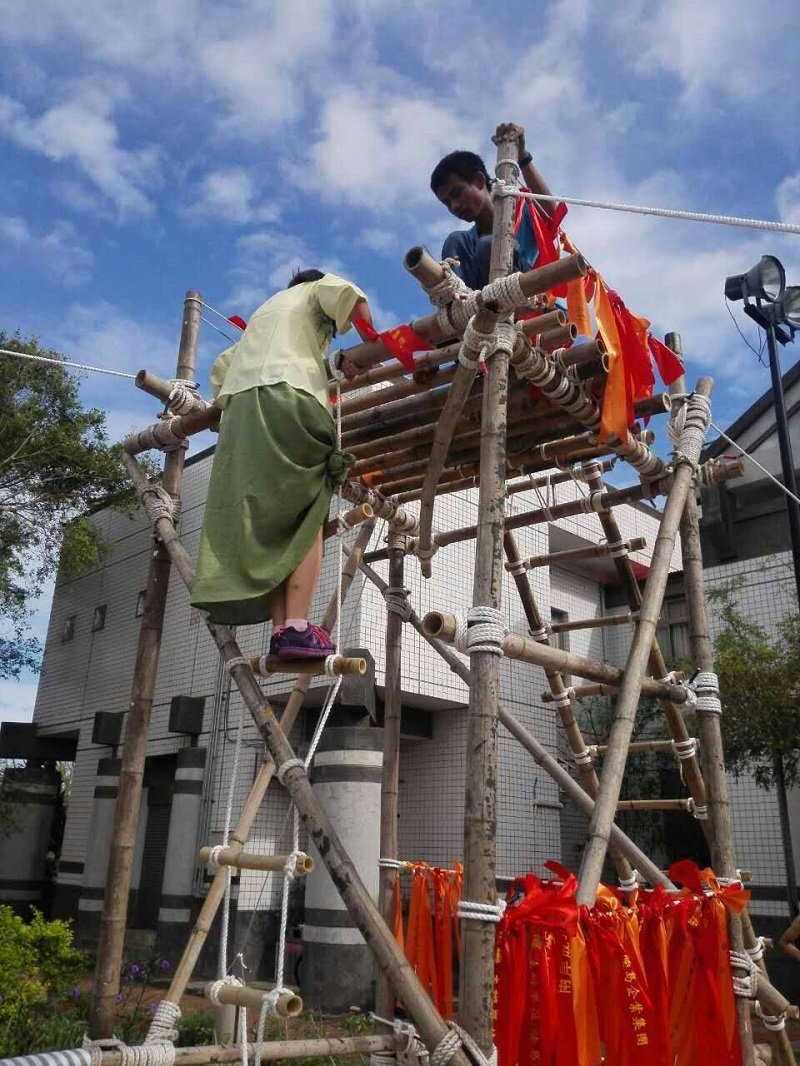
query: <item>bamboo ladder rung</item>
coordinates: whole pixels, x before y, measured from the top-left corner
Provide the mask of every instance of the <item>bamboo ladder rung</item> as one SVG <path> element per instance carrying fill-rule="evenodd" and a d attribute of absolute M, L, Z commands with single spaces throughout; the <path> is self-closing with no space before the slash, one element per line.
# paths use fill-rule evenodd
<path fill-rule="evenodd" d="M 266 657 L 250 657 L 248 661 L 253 673 L 257 676 L 263 677 L 275 674 L 314 674 L 351 675 L 364 676 L 367 671 L 367 662 L 365 658 L 333 655 L 325 659 L 295 659 L 289 658 L 281 659 L 275 663 L 268 663 Z"/>
<path fill-rule="evenodd" d="M 520 563 L 527 569 L 534 569 L 539 567 L 562 564 L 566 562 L 578 561 L 584 559 L 606 556 L 611 554 L 612 548 L 607 544 L 599 544 L 529 557 Z M 646 538 L 638 537 L 623 542 L 618 548 L 630 552 L 644 549 L 647 545 Z M 506 570 L 511 569 L 506 563 Z"/>
<path fill-rule="evenodd" d="M 291 857 L 288 855 L 273 855 L 249 853 L 231 848 L 224 848 L 217 853 L 214 860 L 218 866 L 230 866 L 242 869 L 269 871 L 282 871 Z M 296 853 L 295 875 L 300 876 L 308 874 L 314 869 L 314 861 L 312 857 L 302 852 Z M 205 846 L 199 851 L 199 860 L 204 866 L 212 859 L 213 847 Z"/>
<path fill-rule="evenodd" d="M 684 811 L 690 813 L 694 813 L 694 805 L 692 799 L 688 798 L 666 799 L 624 799 L 617 802 L 617 811 Z"/>
<path fill-rule="evenodd" d="M 676 750 L 674 741 L 669 739 L 663 739 L 659 740 L 639 741 L 631 742 L 628 749 L 630 754 L 655 753 L 674 753 Z M 608 745 L 591 745 L 587 748 L 592 756 L 601 755 L 608 751 Z M 694 742 L 696 746 L 699 746 L 699 742 L 696 738 Z"/>
<path fill-rule="evenodd" d="M 213 1002 L 212 992 L 217 984 L 216 998 L 220 1004 L 228 1004 L 254 1010 L 261 1010 L 265 996 L 268 994 L 265 990 L 250 986 L 240 985 L 219 984 L 215 982 L 210 982 L 205 985 L 204 991 L 205 997 Z M 303 1009 L 303 999 L 295 993 L 288 990 L 282 990 L 278 996 L 275 1011 L 278 1016 L 284 1018 L 291 1018 L 299 1016 Z"/>
<path fill-rule="evenodd" d="M 599 616 L 594 618 L 570 620 L 565 622 L 550 622 L 550 632 L 557 633 L 596 628 L 601 628 L 635 624 L 639 617 L 639 612 L 627 611 L 623 614 L 606 616 Z"/>

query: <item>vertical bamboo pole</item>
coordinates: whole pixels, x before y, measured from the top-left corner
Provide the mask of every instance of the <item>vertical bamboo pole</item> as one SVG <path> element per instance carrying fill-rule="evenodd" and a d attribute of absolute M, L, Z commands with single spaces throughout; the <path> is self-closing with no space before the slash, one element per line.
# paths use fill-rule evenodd
<path fill-rule="evenodd" d="M 690 400 L 675 466 L 673 480 L 654 547 L 650 570 L 642 600 L 637 627 L 630 649 L 619 694 L 594 813 L 590 822 L 588 840 L 581 867 L 577 897 L 579 904 L 590 906 L 594 903 L 619 795 L 643 680 L 660 614 L 671 558 L 687 496 L 692 489 L 695 474 L 694 465 L 698 462 L 702 440 L 695 439 L 695 430 L 702 427 L 703 436 L 708 423 L 707 415 Z M 707 399 L 714 384 L 710 378 L 701 378 L 695 394 Z"/>
<path fill-rule="evenodd" d="M 170 558 L 163 543 L 158 540 L 150 562 L 146 588 L 145 611 L 140 629 L 129 708 L 127 716 L 119 786 L 103 908 L 89 1027 L 92 1039 L 111 1038 L 123 950 L 149 725 L 160 650 L 164 615 L 171 567 Z M 201 309 L 201 295 L 191 290 L 185 298 L 176 377 L 191 380 L 195 378 Z M 179 501 L 186 449 L 179 448 L 165 457 L 162 487 L 175 499 Z"/>
<path fill-rule="evenodd" d="M 395 611 L 387 609 L 384 697 L 384 745 L 382 779 L 380 835 L 380 856 L 391 859 L 398 859 L 399 769 L 400 754 L 402 637 L 403 617 Z M 395 890 L 399 891 L 398 870 L 381 867 L 379 873 L 379 909 L 387 926 L 393 930 Z M 393 591 L 403 589 L 405 566 L 405 535 L 389 531 L 389 588 Z M 376 989 L 376 1014 L 390 1020 L 394 1015 L 395 994 L 384 972 L 379 970 Z M 379 1022 L 375 1032 L 382 1031 Z"/>
<path fill-rule="evenodd" d="M 707 791 L 708 821 L 708 835 L 713 869 L 720 877 L 733 878 L 737 877 L 731 814 L 731 807 L 719 716 L 700 711 L 697 716 Z M 680 528 L 685 592 L 688 610 L 690 647 L 697 667 L 702 671 L 714 671 L 713 647 L 708 628 L 699 523 L 695 497 L 690 493 L 685 502 Z M 745 1066 L 751 1066 L 754 1058 L 750 1004 L 748 1000 L 736 997 L 737 1019 Z M 745 949 L 741 916 L 728 913 L 728 919 L 731 950 L 741 952 Z"/>
<path fill-rule="evenodd" d="M 593 798 L 597 795 L 599 780 L 581 730 L 574 716 L 572 704 L 562 672 L 555 670 L 544 670 L 569 745 L 576 762 L 582 788 Z M 507 531 L 504 535 L 504 547 L 506 556 L 531 633 L 547 633 L 526 572 L 520 569 L 521 559 L 513 532 Z M 629 881 L 633 874 L 633 868 L 614 843 L 610 842 L 609 848 L 619 879 Z M 550 644 L 550 639 L 546 634 L 542 642 Z"/>
<path fill-rule="evenodd" d="M 464 900 L 485 903 L 495 902 L 497 730 L 498 720 L 500 656 L 485 652 L 471 654 L 471 675 L 467 737 L 467 761 L 464 824 Z M 509 357 L 499 350 L 490 361 L 483 395 L 481 429 L 479 508 L 473 593 L 473 604 L 499 608 L 502 597 L 506 416 Z M 495 925 L 466 918 L 463 922 L 460 1003 L 460 1023 L 487 1055 L 491 1052 Z M 506 196 L 495 202 L 490 281 L 509 273 L 513 260 L 515 199 Z M 497 172 L 500 179 L 513 183 L 516 172 L 517 142 L 504 140 L 497 145 Z"/>

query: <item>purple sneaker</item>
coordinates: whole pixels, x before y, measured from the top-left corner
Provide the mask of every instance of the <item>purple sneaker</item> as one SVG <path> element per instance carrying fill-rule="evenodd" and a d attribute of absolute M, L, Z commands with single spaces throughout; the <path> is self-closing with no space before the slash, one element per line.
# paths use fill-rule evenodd
<path fill-rule="evenodd" d="M 281 627 L 278 633 L 271 636 L 269 647 L 266 659 L 266 665 L 269 667 L 277 665 L 280 661 L 280 653 L 279 651 L 282 639 L 285 632 L 285 627 Z"/>
<path fill-rule="evenodd" d="M 328 634 L 318 626 L 310 624 L 301 632 L 292 627 L 287 627 L 281 635 L 277 654 L 280 660 L 291 659 L 324 659 L 333 654 L 335 649 Z"/>

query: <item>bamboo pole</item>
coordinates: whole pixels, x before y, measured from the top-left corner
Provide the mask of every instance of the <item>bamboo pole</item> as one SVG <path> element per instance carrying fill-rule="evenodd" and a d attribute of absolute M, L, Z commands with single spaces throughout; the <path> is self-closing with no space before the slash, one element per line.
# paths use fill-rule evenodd
<path fill-rule="evenodd" d="M 93 1039 L 112 1037 L 123 951 L 149 726 L 159 657 L 170 570 L 170 558 L 163 542 L 157 544 L 150 561 L 145 596 L 145 609 L 140 630 L 123 745 L 119 787 L 115 810 L 89 1022 L 89 1032 Z M 201 295 L 191 290 L 185 297 L 176 377 L 193 380 L 196 370 L 197 347 L 201 313 Z M 180 499 L 185 451 L 181 448 L 165 456 L 163 488 L 175 502 Z"/>
<path fill-rule="evenodd" d="M 609 834 L 621 785 L 638 702 L 643 689 L 643 675 L 652 647 L 681 516 L 695 476 L 694 465 L 698 463 L 709 417 L 708 411 L 695 400 L 690 400 L 675 462 L 675 471 L 655 544 L 648 578 L 640 608 L 640 617 L 627 660 L 608 743 L 610 749 L 606 757 L 594 814 L 590 822 L 587 845 L 582 860 L 577 898 L 580 905 L 593 905 L 600 880 Z M 700 378 L 695 395 L 707 399 L 714 385 L 710 378 Z"/>
<path fill-rule="evenodd" d="M 215 863 L 220 866 L 230 866 L 242 869 L 247 869 L 267 871 L 283 871 L 287 863 L 292 856 L 286 855 L 272 855 L 242 852 L 237 849 L 228 847 L 220 850 L 216 856 Z M 314 869 L 314 859 L 302 852 L 298 852 L 294 855 L 295 863 L 295 871 L 297 876 L 306 875 Z M 200 863 L 204 865 L 210 861 L 214 849 L 207 846 L 200 849 L 199 856 Z"/>
<path fill-rule="evenodd" d="M 383 730 L 384 742 L 382 774 L 380 829 L 380 854 L 382 858 L 397 859 L 399 855 L 398 831 L 400 742 L 402 697 L 402 636 L 403 618 L 398 612 L 387 608 Z M 394 595 L 401 595 L 404 583 L 406 536 L 389 531 L 389 583 L 387 589 L 391 588 Z M 379 871 L 379 909 L 388 927 L 394 928 L 394 913 L 395 893 L 399 888 L 396 869 L 381 867 Z M 377 978 L 375 1014 L 383 1018 L 390 1019 L 394 1018 L 395 996 L 390 984 L 380 971 Z M 382 1032 L 382 1024 L 376 1021 L 376 1032 Z"/>
<path fill-rule="evenodd" d="M 662 739 L 664 740 L 634 741 L 629 746 L 629 754 L 654 753 L 675 753 L 675 741 L 671 739 Z M 594 756 L 604 754 L 608 749 L 608 745 L 590 745 L 588 751 Z"/>
<path fill-rule="evenodd" d="M 175 970 L 165 999 L 170 1003 L 179 1004 L 189 982 L 219 906 L 223 899 L 227 883 L 227 871 L 222 867 L 214 875 L 179 964 Z M 236 825 L 229 839 L 229 852 L 240 855 L 243 850 L 275 770 L 274 761 L 268 755 L 262 763 Z M 342 603 L 345 600 L 375 525 L 373 520 L 361 526 L 342 572 Z M 281 725 L 287 735 L 291 733 L 312 681 L 311 675 L 301 675 L 291 693 L 281 718 Z M 329 633 L 337 621 L 337 595 L 333 594 L 320 625 Z M 193 571 L 185 551 L 176 552 L 176 566 L 183 567 L 181 575 L 187 586 L 191 587 Z M 130 470 L 135 486 L 140 493 L 146 489 L 147 482 L 140 469 Z M 171 525 L 166 519 L 161 519 L 158 526 Z"/>
<path fill-rule="evenodd" d="M 596 513 L 624 504 L 655 498 L 670 491 L 673 481 L 673 475 L 669 474 L 654 481 L 593 494 L 589 497 L 565 502 L 549 508 L 542 508 L 506 517 L 505 528 L 511 530 L 586 513 Z M 708 463 L 701 472 L 707 470 L 710 484 L 741 476 L 743 469 L 740 460 L 726 458 L 711 467 Z M 474 539 L 477 533 L 476 525 L 436 533 L 434 540 L 439 547 Z M 366 555 L 369 563 L 387 558 L 386 550 L 378 550 Z"/>
<path fill-rule="evenodd" d="M 560 551 L 531 557 L 522 561 L 522 565 L 527 569 L 533 569 L 545 566 L 557 566 L 571 562 L 610 555 L 611 549 L 607 543 Z M 630 552 L 641 550 L 645 548 L 647 543 L 645 538 L 633 538 L 622 543 L 625 549 Z"/>
<path fill-rule="evenodd" d="M 700 710 L 697 715 L 697 726 L 703 753 L 708 809 L 707 833 L 713 869 L 720 877 L 733 878 L 737 877 L 730 799 L 719 716 Z M 701 671 L 714 672 L 715 663 L 707 616 L 702 554 L 697 505 L 693 495 L 689 495 L 685 502 L 680 528 L 685 594 L 688 609 L 690 646 L 695 663 Z M 745 947 L 754 948 L 757 940 L 747 912 L 742 917 L 728 913 L 729 938 L 732 950 L 742 952 Z M 737 1015 L 738 1029 L 747 1066 L 753 1061 L 751 1016 L 748 1001 L 737 997 Z M 794 1065 L 795 1059 L 786 1030 L 773 1034 L 772 1044 L 778 1063 Z M 766 967 L 762 958 L 760 968 L 765 979 L 759 978 L 758 997 L 767 1014 L 781 1014 L 783 1009 L 779 1003 L 765 1004 Z"/>
<path fill-rule="evenodd" d="M 594 807 L 594 801 L 538 740 L 507 711 L 501 705 L 498 710 L 499 721 L 555 782 L 586 816 L 590 817 Z M 649 857 L 615 825 L 612 829 L 612 842 L 652 885 L 658 884 L 668 889 L 674 888 L 671 882 Z M 426 632 L 423 621 L 414 610 L 410 610 L 408 622 L 442 658 L 451 670 L 466 684 L 470 684 L 470 669 L 458 655 L 444 642 Z M 359 566 L 370 581 L 383 593 L 389 585 L 363 560 Z"/>
<path fill-rule="evenodd" d="M 618 800 L 616 806 L 617 811 L 677 811 L 690 812 L 694 809 L 692 799 L 688 798 L 662 799 L 628 799 Z"/>
<path fill-rule="evenodd" d="M 477 371 L 477 360 L 481 352 L 469 345 L 465 338 L 464 345 L 466 356 L 474 365 L 459 364 L 443 410 L 437 424 L 426 465 L 422 488 L 419 523 L 418 546 L 421 574 L 426 578 L 431 578 L 431 563 L 430 554 L 434 500 L 439 479 L 444 469 L 455 427 L 475 379 Z M 486 334 L 491 333 L 498 319 L 497 304 L 483 306 L 475 316 L 474 328 L 479 333 Z"/>
<path fill-rule="evenodd" d="M 492 904 L 497 898 L 495 873 L 496 825 L 497 730 L 499 698 L 499 656 L 483 651 L 470 654 L 471 673 L 466 748 L 466 782 L 464 816 L 464 900 Z M 472 604 L 500 608 L 502 585 L 506 418 L 509 354 L 499 349 L 489 362 L 482 404 L 481 477 Z M 494 924 L 463 918 L 459 1016 L 461 1024 L 488 1057 L 493 1041 L 492 1016 L 494 981 Z M 507 197 L 495 202 L 489 284 L 509 273 L 512 262 L 514 243 L 514 199 Z M 513 182 L 516 170 L 517 142 L 504 140 L 497 145 L 497 178 Z"/>
<path fill-rule="evenodd" d="M 691 753 L 681 762 L 681 776 L 693 800 L 697 811 L 704 814 L 706 810 L 706 790 L 696 753 Z M 631 611 L 636 611 L 641 604 L 642 596 L 629 554 L 614 552 L 611 558 L 626 594 Z M 669 702 L 662 701 L 660 705 L 673 738 L 684 745 L 689 739 L 688 730 L 680 710 Z M 654 634 L 648 658 L 648 668 L 653 677 L 660 678 L 666 677 L 668 670 L 657 638 Z M 622 536 L 613 511 L 599 516 L 603 530 L 609 543 L 618 545 Z M 592 491 L 602 487 L 602 480 L 597 463 L 586 463 L 584 467 L 584 475 L 588 488 Z"/>
<path fill-rule="evenodd" d="M 259 733 L 275 763 L 277 773 L 288 792 L 348 911 L 414 1022 L 428 1050 L 434 1050 L 449 1032 L 447 1025 L 433 1005 L 395 940 L 392 930 L 387 927 L 314 792 L 302 761 L 297 759 L 270 705 L 266 702 L 248 663 L 244 659 L 230 627 L 209 623 L 209 630 L 225 660 Z M 191 587 L 191 560 L 177 536 L 167 544 L 171 557 L 180 561 L 179 571 Z M 456 1066 L 468 1066 L 465 1054 L 458 1050 L 450 1061 Z M 159 525 L 170 522 L 168 518 L 160 518 Z"/>
<path fill-rule="evenodd" d="M 545 672 L 566 738 L 571 750 L 579 775 L 581 786 L 592 798 L 596 797 L 599 782 L 591 758 L 587 758 L 587 747 L 583 735 L 572 710 L 571 691 L 567 686 L 561 671 L 550 669 Z M 535 634 L 537 641 L 549 645 L 549 633 L 537 605 L 527 574 L 523 568 L 515 538 L 509 530 L 504 536 L 504 548 L 507 560 L 506 567 L 511 572 L 531 634 Z M 612 844 L 611 850 L 618 876 L 621 881 L 629 883 L 632 876 L 632 869 L 624 855 Z"/>
<path fill-rule="evenodd" d="M 549 623 L 552 632 L 556 633 L 598 628 L 614 627 L 624 625 L 634 625 L 638 620 L 638 613 L 630 610 L 623 614 L 600 616 L 592 618 L 572 620 L 560 623 L 556 622 Z"/>
<path fill-rule="evenodd" d="M 316 675 L 329 674 L 335 676 L 353 675 L 364 676 L 367 671 L 367 662 L 365 658 L 333 655 L 326 660 L 285 659 L 275 664 L 268 663 L 265 656 L 248 658 L 251 668 L 256 676 L 266 677 L 275 674 L 303 674 Z"/>
<path fill-rule="evenodd" d="M 266 994 L 265 990 L 241 985 L 223 984 L 215 989 L 215 997 L 221 1005 L 227 1004 L 260 1012 Z M 282 990 L 278 997 L 276 1005 L 276 1014 L 282 1018 L 290 1018 L 299 1016 L 303 1009 L 303 1001 L 299 996 L 288 990 Z M 205 985 L 204 992 L 205 996 L 213 1002 L 212 995 L 215 983 L 211 982 Z"/>

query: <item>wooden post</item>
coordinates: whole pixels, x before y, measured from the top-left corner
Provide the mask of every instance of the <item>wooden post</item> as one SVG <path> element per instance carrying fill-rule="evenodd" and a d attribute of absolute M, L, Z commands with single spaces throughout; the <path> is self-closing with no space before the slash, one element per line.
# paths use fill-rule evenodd
<path fill-rule="evenodd" d="M 495 875 L 496 831 L 497 718 L 499 701 L 499 656 L 486 652 L 472 653 L 466 757 L 467 761 L 464 821 L 464 900 L 491 904 L 497 899 Z M 473 597 L 473 604 L 499 608 L 502 596 L 506 413 L 509 355 L 498 350 L 489 362 L 482 407 L 481 472 Z M 465 919 L 462 923 L 462 962 L 460 996 L 460 1022 L 488 1057 L 493 1043 L 492 1018 L 495 926 L 490 922 Z M 515 199 L 505 196 L 495 204 L 490 282 L 508 273 L 513 262 Z M 516 172 L 517 142 L 504 140 L 497 145 L 498 178 L 513 183 Z"/>
<path fill-rule="evenodd" d="M 690 401 L 672 483 L 655 544 L 649 573 L 640 609 L 640 617 L 628 657 L 618 699 L 594 813 L 590 822 L 588 840 L 581 867 L 577 897 L 579 904 L 590 906 L 594 904 L 623 777 L 627 755 L 644 676 L 659 618 L 672 555 L 687 496 L 692 489 L 703 438 L 708 424 L 708 414 L 698 403 Z M 714 384 L 710 378 L 700 378 L 696 395 L 707 399 Z"/>
<path fill-rule="evenodd" d="M 158 541 L 151 558 L 146 588 L 145 611 L 140 629 L 129 708 L 127 716 L 118 794 L 102 915 L 89 1027 L 92 1039 L 112 1037 L 123 950 L 149 725 L 160 650 L 164 615 L 170 572 L 170 558 L 164 544 Z M 200 293 L 189 291 L 185 299 L 176 378 L 193 380 L 196 372 L 197 347 L 201 313 Z M 163 487 L 177 503 L 180 498 L 185 452 L 182 447 L 165 456 Z"/>
<path fill-rule="evenodd" d="M 385 675 L 384 686 L 384 745 L 382 775 L 380 835 L 380 857 L 397 860 L 399 851 L 398 836 L 400 739 L 402 692 L 402 635 L 403 619 L 400 614 L 387 608 Z M 404 581 L 406 535 L 389 530 L 389 586 L 394 594 L 400 595 Z M 381 867 L 379 871 L 379 909 L 389 929 L 394 929 L 394 913 L 395 891 L 399 891 L 398 872 L 393 869 Z M 384 974 L 379 971 L 376 989 L 375 1014 L 387 1019 L 394 1018 L 395 994 Z M 376 1023 L 376 1033 L 385 1030 L 381 1023 Z"/>

